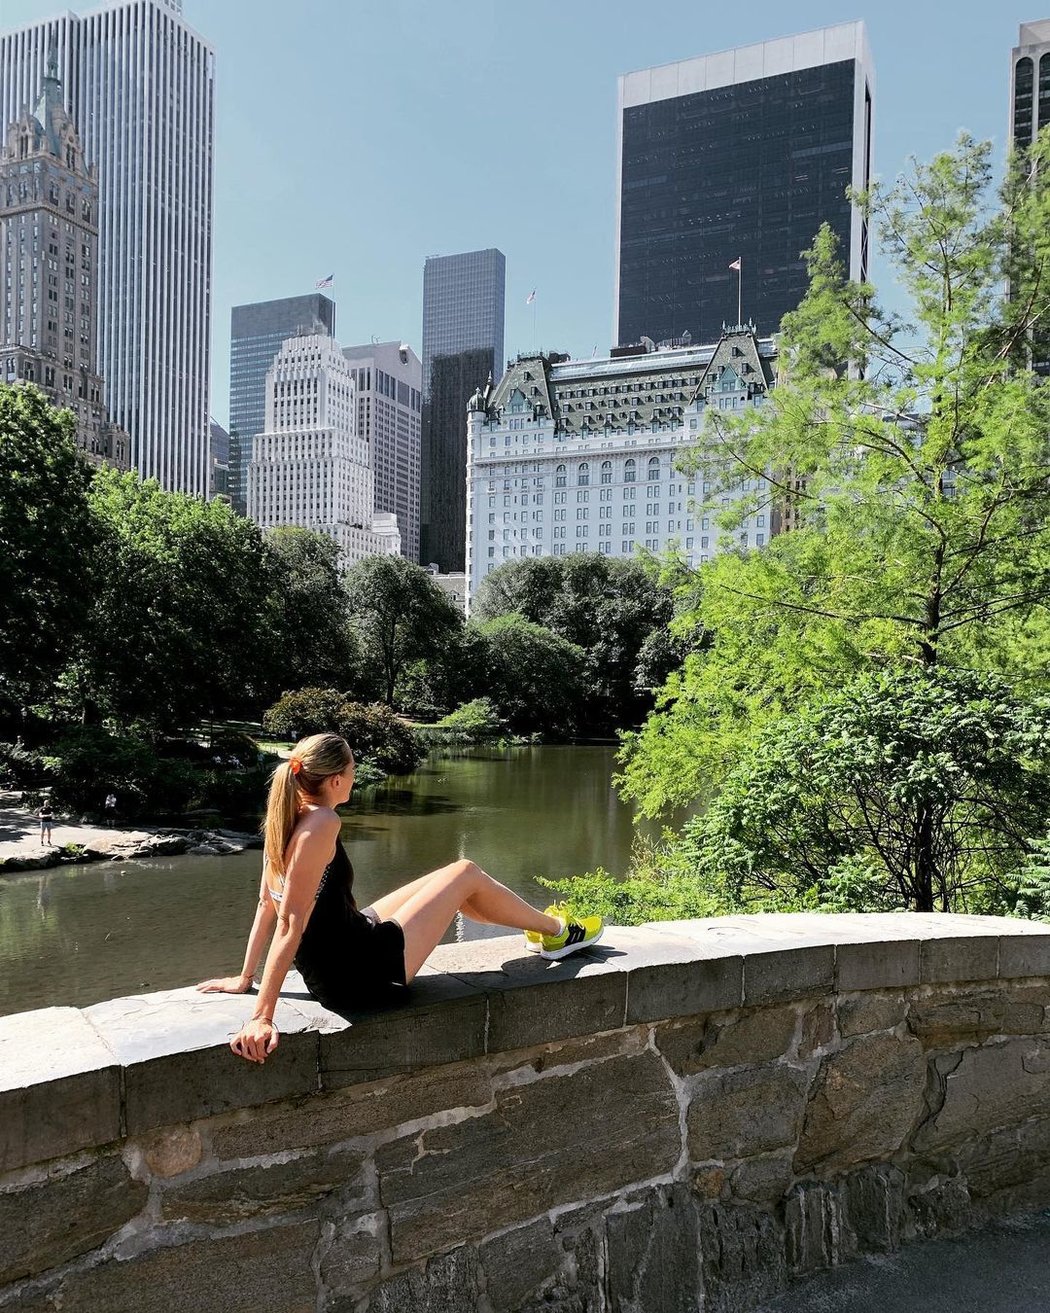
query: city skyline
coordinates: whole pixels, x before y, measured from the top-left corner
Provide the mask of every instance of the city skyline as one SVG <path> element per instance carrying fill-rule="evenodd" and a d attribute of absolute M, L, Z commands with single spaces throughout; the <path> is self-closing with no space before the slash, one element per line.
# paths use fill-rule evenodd
<path fill-rule="evenodd" d="M 231 305 L 308 293 L 331 271 L 345 341 L 405 339 L 418 351 L 423 263 L 430 254 L 496 246 L 508 255 L 506 356 L 537 347 L 566 350 L 578 357 L 605 353 L 612 341 L 614 308 L 615 118 L 617 78 L 624 73 L 852 19 L 866 19 L 879 79 L 874 152 L 874 174 L 892 179 L 912 153 L 922 158 L 950 145 L 960 127 L 994 140 L 1001 161 L 1008 120 L 1007 62 L 1026 11 L 1004 14 L 967 4 L 947 27 L 939 14 L 892 0 L 877 11 L 832 2 L 800 4 L 790 15 L 763 0 L 753 6 L 745 35 L 731 14 L 698 17 L 687 3 L 669 0 L 657 31 L 620 22 L 632 12 L 625 3 L 567 9 L 537 0 L 535 29 L 546 33 L 541 55 L 518 33 L 511 11 L 473 0 L 451 9 L 399 0 L 380 11 L 346 15 L 338 5 L 313 3 L 307 21 L 288 24 L 286 9 L 267 0 L 249 6 L 184 0 L 184 18 L 215 47 L 218 69 L 212 391 L 212 415 L 227 421 L 228 328 Z M 290 107 L 308 99 L 313 122 L 375 123 L 375 133 L 351 131 L 346 176 L 326 176 L 325 204 L 310 202 L 310 187 L 322 168 L 323 132 L 307 141 Z M 3 23 L 13 27 L 57 15 L 61 6 L 46 0 L 6 0 Z M 259 67 L 281 65 L 280 94 L 261 100 L 255 93 Z M 398 77 L 371 51 L 397 52 Z M 536 304 L 524 303 L 535 286 Z"/>

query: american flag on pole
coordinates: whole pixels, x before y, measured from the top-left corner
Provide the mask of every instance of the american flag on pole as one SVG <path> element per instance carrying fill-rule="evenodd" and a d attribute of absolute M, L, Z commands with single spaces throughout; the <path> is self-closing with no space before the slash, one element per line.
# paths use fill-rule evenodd
<path fill-rule="evenodd" d="M 531 305 L 534 301 L 536 297 L 536 289 L 533 289 L 529 294 L 526 299 L 525 305 Z"/>
<path fill-rule="evenodd" d="M 334 280 L 334 274 L 329 274 L 329 275 L 317 281 L 315 285 L 316 289 L 322 289 L 330 287 Z"/>
<path fill-rule="evenodd" d="M 737 257 L 729 266 L 729 270 L 741 271 L 741 257 Z"/>

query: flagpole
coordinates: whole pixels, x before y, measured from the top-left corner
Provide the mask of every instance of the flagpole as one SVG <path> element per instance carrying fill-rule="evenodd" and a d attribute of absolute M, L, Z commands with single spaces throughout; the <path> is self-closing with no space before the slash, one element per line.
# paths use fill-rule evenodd
<path fill-rule="evenodd" d="M 738 273 L 738 317 L 737 322 L 738 326 L 742 324 L 742 258 L 737 271 Z"/>

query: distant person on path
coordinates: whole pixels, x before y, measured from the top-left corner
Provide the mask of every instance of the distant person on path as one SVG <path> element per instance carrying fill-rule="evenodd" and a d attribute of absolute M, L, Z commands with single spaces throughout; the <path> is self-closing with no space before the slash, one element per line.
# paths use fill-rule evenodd
<path fill-rule="evenodd" d="M 355 762 L 347 742 L 335 734 L 317 734 L 301 740 L 272 774 L 264 827 L 264 863 L 256 913 L 240 975 L 203 981 L 197 988 L 203 992 L 247 993 L 267 940 L 271 939 L 255 1010 L 230 1043 L 234 1054 L 260 1064 L 279 1044 L 273 1015 L 287 972 L 294 965 L 301 973 L 312 997 L 336 1012 L 393 1001 L 419 970 L 459 911 L 472 920 L 524 930 L 527 949 L 555 959 L 597 943 L 603 931 L 600 916 L 568 920 L 556 906 L 541 913 L 467 859 L 458 860 L 376 899 L 371 906 L 358 910 L 352 894 L 353 868 L 340 839 L 341 821 L 335 809 L 348 801 L 353 787 Z"/>
<path fill-rule="evenodd" d="M 52 846 L 52 826 L 54 814 L 51 799 L 46 797 L 37 813 L 40 826 L 40 840 L 41 846 Z"/>
<path fill-rule="evenodd" d="M 117 799 L 115 794 L 112 791 L 107 794 L 104 805 L 104 809 L 105 821 L 108 828 L 114 828 L 116 817 Z"/>

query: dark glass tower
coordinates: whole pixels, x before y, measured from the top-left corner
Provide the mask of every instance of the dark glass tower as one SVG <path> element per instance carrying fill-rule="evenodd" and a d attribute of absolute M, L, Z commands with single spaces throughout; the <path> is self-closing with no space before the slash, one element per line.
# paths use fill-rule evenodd
<path fill-rule="evenodd" d="M 846 199 L 847 186 L 864 187 L 870 178 L 873 78 L 863 23 L 858 22 L 626 75 L 620 79 L 620 152 L 616 341 L 622 345 L 648 337 L 658 342 L 690 335 L 693 341 L 713 341 L 738 318 L 738 275 L 730 265 L 741 260 L 740 314 L 764 335 L 778 330 L 782 315 L 796 307 L 807 286 L 802 255 L 825 220 L 834 229 L 851 276 L 862 279 L 867 273 L 867 237 L 860 212 Z"/>
<path fill-rule="evenodd" d="M 241 514 L 246 514 L 248 464 L 252 453 L 251 444 L 253 436 L 264 431 L 266 374 L 284 341 L 302 331 L 335 336 L 335 305 L 328 297 L 315 294 L 232 307 L 231 318 L 229 466 L 228 485 L 232 506 Z"/>
<path fill-rule="evenodd" d="M 1013 49 L 1011 59 L 1011 80 L 1010 133 L 1013 146 L 1019 151 L 1027 151 L 1040 131 L 1050 125 L 1050 19 L 1020 25 L 1018 46 Z M 1043 376 L 1050 376 L 1050 331 L 1041 327 L 1031 337 L 1031 364 L 1035 372 Z"/>
<path fill-rule="evenodd" d="M 501 378 L 504 364 L 505 257 L 498 249 L 491 249 L 427 258 L 424 269 L 422 354 L 424 403 L 421 427 L 420 480 L 420 562 L 437 563 L 443 573 L 465 570 L 466 464 L 466 411 L 469 398 L 479 384 L 484 385 L 490 375 Z"/>
<path fill-rule="evenodd" d="M 430 378 L 430 395 L 424 400 L 422 420 L 420 519 L 420 563 L 436 563 L 443 574 L 465 571 L 466 550 L 467 403 L 476 389 L 484 386 L 493 373 L 493 349 L 482 348 L 433 357 Z"/>

